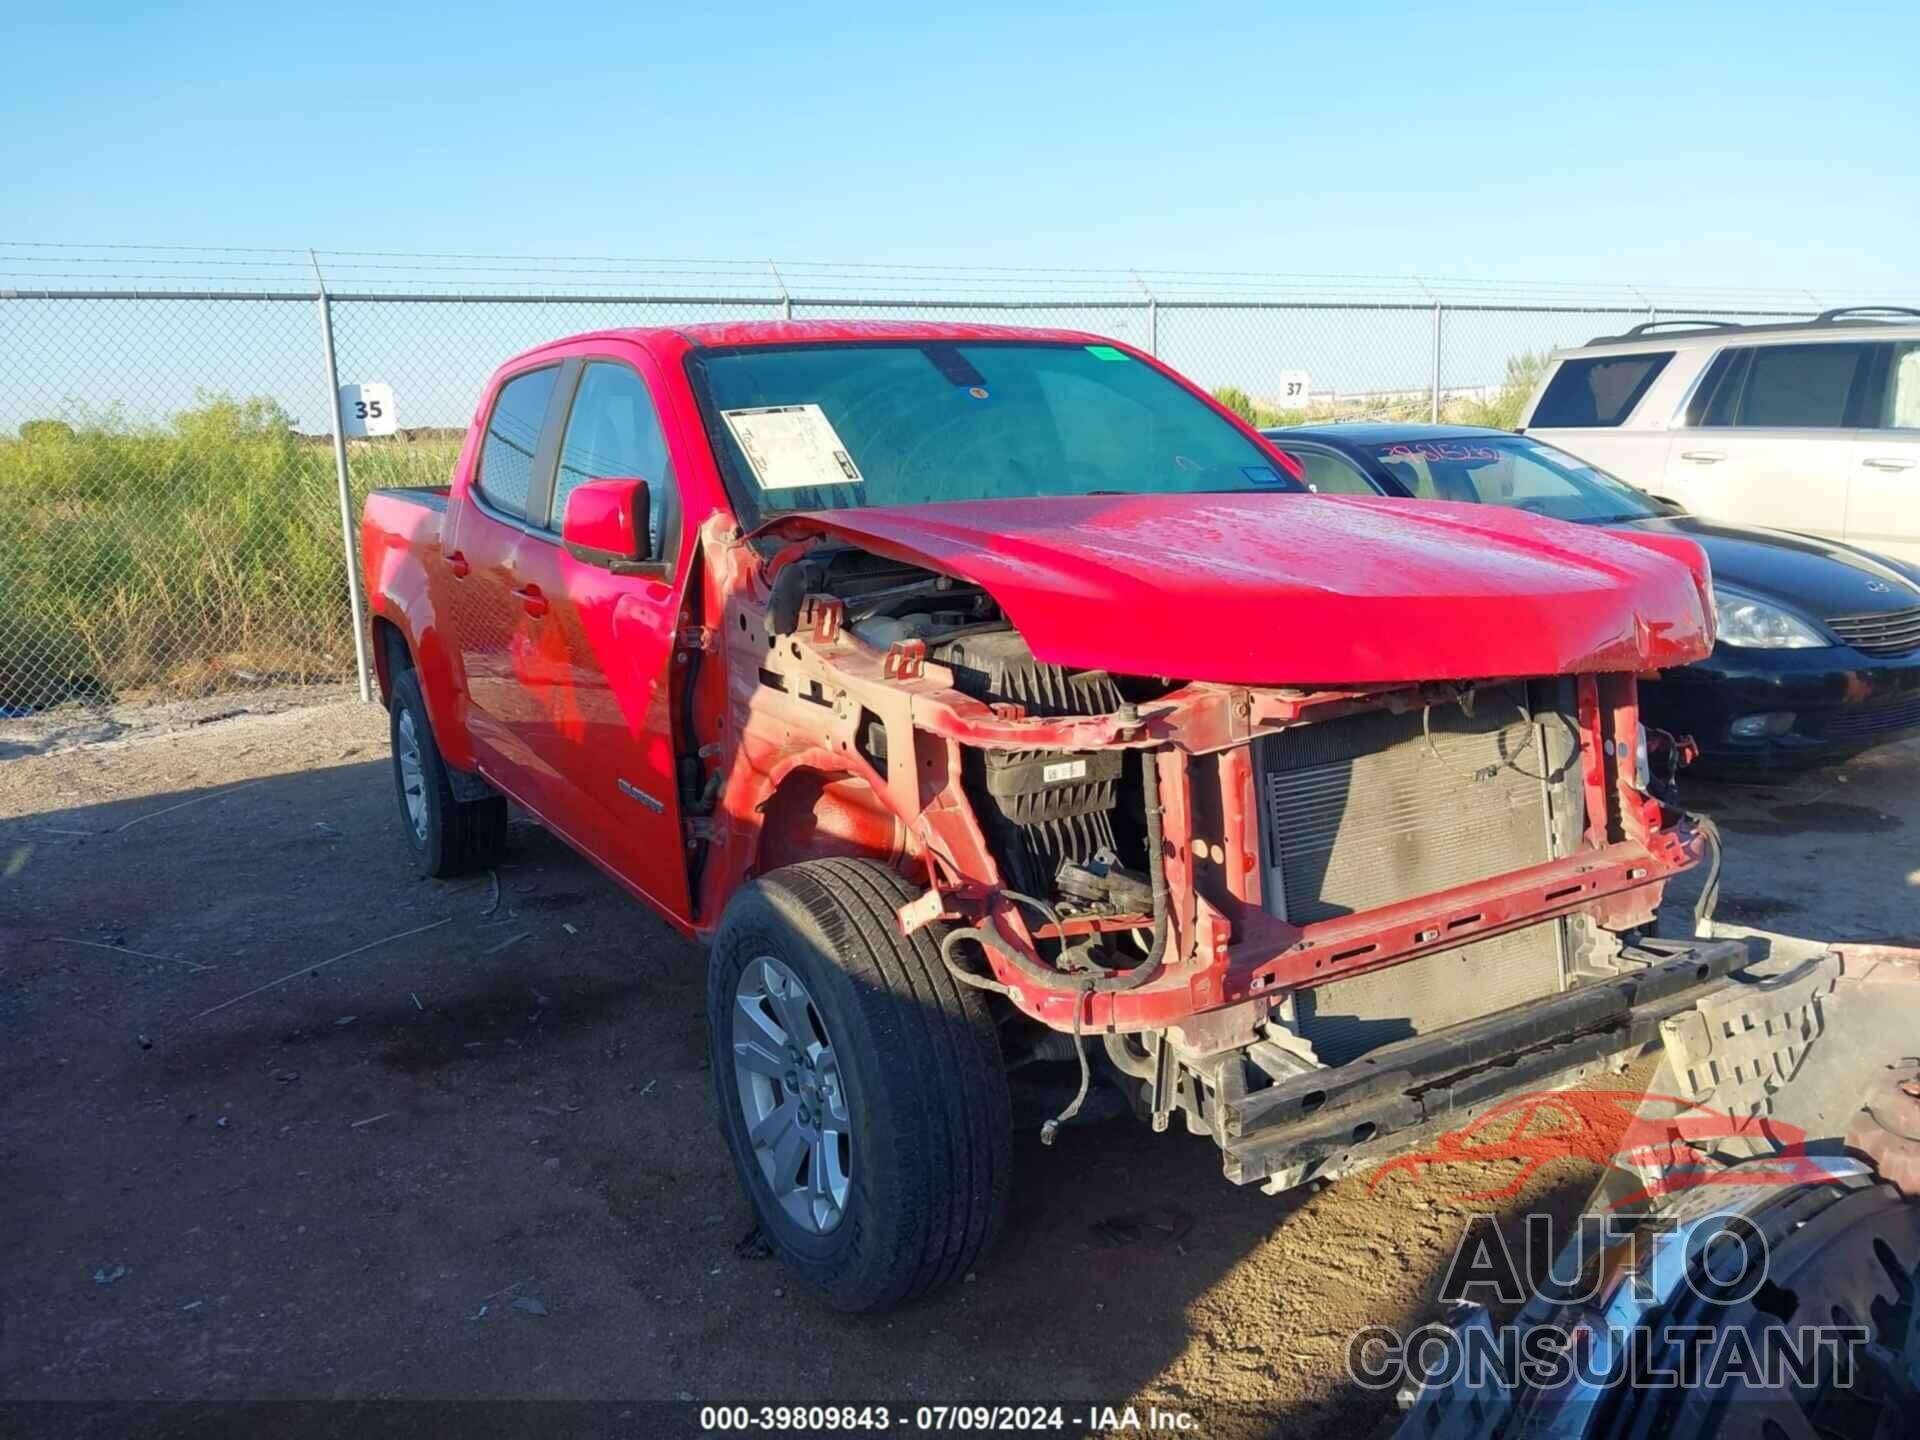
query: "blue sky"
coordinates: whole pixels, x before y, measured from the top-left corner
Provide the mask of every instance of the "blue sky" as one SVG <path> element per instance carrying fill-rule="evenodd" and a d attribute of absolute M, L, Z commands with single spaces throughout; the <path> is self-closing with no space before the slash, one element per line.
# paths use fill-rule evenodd
<path fill-rule="evenodd" d="M 963 6 L 552 6 L 415 14 L 357 7 L 128 4 L 15 7 L 0 58 L 7 239 L 562 254 L 1448 275 L 1523 280 L 1820 286 L 1911 295 L 1920 240 L 1920 169 L 1911 68 L 1920 48 L 1920 6 L 1591 7 L 1567 16 L 1475 5 L 1041 7 L 982 0 Z"/>

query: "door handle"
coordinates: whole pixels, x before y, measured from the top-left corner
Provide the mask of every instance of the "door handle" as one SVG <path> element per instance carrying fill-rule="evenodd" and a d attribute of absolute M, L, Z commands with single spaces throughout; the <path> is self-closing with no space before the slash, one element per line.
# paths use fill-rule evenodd
<path fill-rule="evenodd" d="M 1695 463 L 1704 464 L 1718 463 L 1726 458 L 1724 452 L 1706 451 L 1687 451 L 1681 453 L 1681 458 Z"/>
<path fill-rule="evenodd" d="M 471 566 L 462 552 L 456 550 L 446 556 L 447 565 L 452 575 L 456 578 L 465 578 L 470 572 Z"/>
<path fill-rule="evenodd" d="M 1893 472 L 1902 471 L 1914 468 L 1916 461 L 1910 458 L 1890 457 L 1871 457 L 1863 460 L 1865 466 L 1879 470 Z"/>
<path fill-rule="evenodd" d="M 527 614 L 534 617 L 544 616 L 549 611 L 549 603 L 538 585 L 531 584 L 514 589 L 512 593 L 520 599 Z"/>

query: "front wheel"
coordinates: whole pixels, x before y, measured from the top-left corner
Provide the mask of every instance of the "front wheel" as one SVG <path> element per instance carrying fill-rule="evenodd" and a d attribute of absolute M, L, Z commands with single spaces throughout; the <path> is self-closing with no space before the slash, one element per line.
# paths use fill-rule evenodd
<path fill-rule="evenodd" d="M 881 1310 L 924 1295 L 963 1276 L 985 1256 L 1005 1216 L 1011 1150 L 1008 1090 L 994 1026 L 979 996 L 955 981 L 943 965 L 932 929 L 903 937 L 894 912 L 916 892 L 899 874 L 877 863 L 836 859 L 804 862 L 770 873 L 740 890 L 723 915 L 711 952 L 708 1010 L 715 1086 L 722 1131 L 757 1219 L 775 1252 L 837 1309 Z"/>

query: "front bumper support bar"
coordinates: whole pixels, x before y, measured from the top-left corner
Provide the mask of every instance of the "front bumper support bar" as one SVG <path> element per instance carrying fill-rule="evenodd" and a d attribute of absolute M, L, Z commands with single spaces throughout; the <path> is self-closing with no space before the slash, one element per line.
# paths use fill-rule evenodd
<path fill-rule="evenodd" d="M 1638 969 L 1379 1048 L 1347 1064 L 1290 1077 L 1261 1090 L 1223 1100 L 1216 1122 L 1227 1179 L 1281 1190 L 1314 1178 L 1334 1178 L 1372 1160 L 1388 1159 L 1442 1130 L 1456 1128 L 1521 1091 L 1563 1087 L 1661 1041 L 1661 1023 L 1690 1010 L 1724 986 L 1751 958 L 1738 941 L 1683 942 L 1645 940 L 1622 951 L 1620 962 Z"/>

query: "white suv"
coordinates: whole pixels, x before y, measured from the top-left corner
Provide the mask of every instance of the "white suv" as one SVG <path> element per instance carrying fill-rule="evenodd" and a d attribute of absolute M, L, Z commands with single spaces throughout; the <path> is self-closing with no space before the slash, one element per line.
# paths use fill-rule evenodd
<path fill-rule="evenodd" d="M 1556 355 L 1526 409 L 1520 428 L 1699 515 L 1840 539 L 1871 551 L 1920 562 L 1920 311 L 1892 306 L 1827 311 L 1809 322 L 1747 326 L 1707 321 L 1655 321 Z"/>

